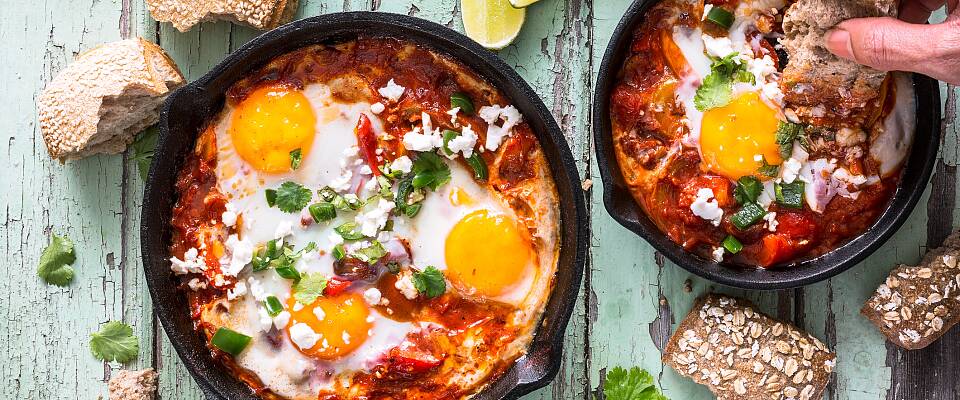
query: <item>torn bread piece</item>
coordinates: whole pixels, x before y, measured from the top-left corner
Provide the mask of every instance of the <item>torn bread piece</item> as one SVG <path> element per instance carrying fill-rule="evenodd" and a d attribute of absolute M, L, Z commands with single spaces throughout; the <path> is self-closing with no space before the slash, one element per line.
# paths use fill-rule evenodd
<path fill-rule="evenodd" d="M 869 113 L 864 111 L 870 107 L 879 107 L 881 87 L 888 74 L 836 56 L 825 48 L 825 33 L 841 22 L 853 18 L 897 16 L 897 0 L 798 0 L 786 10 L 782 24 L 785 37 L 780 41 L 789 57 L 788 64 L 782 73 L 781 86 L 787 104 L 796 110 L 799 117 L 807 122 L 814 119 L 820 123 L 828 123 L 839 126 L 858 126 Z"/>
<path fill-rule="evenodd" d="M 906 349 L 912 350 L 924 348 L 938 339 L 954 325 L 960 322 L 960 267 L 957 262 L 960 257 L 960 232 L 956 232 L 947 238 L 942 247 L 929 251 L 918 266 L 901 265 L 891 271 L 884 284 L 880 285 L 874 294 L 862 307 L 861 312 L 893 343 Z"/>
<path fill-rule="evenodd" d="M 186 32 L 199 22 L 215 20 L 224 20 L 246 25 L 261 30 L 272 29 L 293 19 L 298 7 L 298 0 L 150 0 L 146 0 L 149 10 L 154 19 L 161 22 L 171 22 L 175 28 L 182 32 Z"/>
<path fill-rule="evenodd" d="M 156 396 L 158 374 L 151 368 L 138 371 L 120 370 L 118 374 L 110 379 L 108 386 L 110 400 L 153 400 Z"/>
<path fill-rule="evenodd" d="M 757 312 L 751 302 L 722 295 L 710 294 L 698 300 L 672 336 L 663 354 L 663 362 L 675 369 L 680 374 L 708 387 L 720 399 L 798 399 L 807 400 L 820 398 L 830 378 L 836 357 L 821 341 L 791 325 Z"/>
<path fill-rule="evenodd" d="M 174 89 L 184 84 L 184 78 L 175 64 L 158 45 L 138 38 L 104 44 L 82 53 L 44 88 L 38 99 L 38 116 L 40 129 L 50 155 L 61 161 L 81 158 L 91 155 L 120 153 L 133 141 L 136 134 L 159 120 L 159 109 L 167 95 Z"/>

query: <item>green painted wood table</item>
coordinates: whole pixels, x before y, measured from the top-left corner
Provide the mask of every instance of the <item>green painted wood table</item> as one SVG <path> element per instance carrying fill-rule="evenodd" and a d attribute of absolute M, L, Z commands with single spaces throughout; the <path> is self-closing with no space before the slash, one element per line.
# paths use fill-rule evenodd
<path fill-rule="evenodd" d="M 155 367 L 160 373 L 160 392 L 163 399 L 197 399 L 202 397 L 153 317 L 141 267 L 138 230 L 143 185 L 130 154 L 97 157 L 61 164 L 48 158 L 37 124 L 34 105 L 39 90 L 78 53 L 103 42 L 138 36 L 157 42 L 171 54 L 189 79 L 196 79 L 258 32 L 224 22 L 203 24 L 184 34 L 151 19 L 141 0 L 0 0 L 0 177 L 0 275 L 0 399 L 91 399 L 106 393 L 106 380 L 120 368 Z M 661 365 L 659 347 L 699 294 L 712 290 L 744 295 L 774 315 L 793 320 L 827 342 L 840 355 L 829 399 L 954 399 L 960 397 L 960 328 L 924 351 L 906 352 L 889 345 L 857 311 L 894 263 L 915 263 L 927 247 L 937 245 L 960 219 L 956 201 L 958 160 L 957 88 L 944 86 L 943 146 L 934 175 L 923 199 L 901 230 L 866 262 L 833 279 L 801 289 L 774 292 L 742 291 L 718 287 L 693 276 L 658 255 L 650 246 L 615 223 L 602 208 L 600 184 L 585 191 L 591 216 L 591 250 L 578 304 L 567 331 L 563 366 L 554 383 L 529 398 L 589 399 L 601 384 L 603 371 L 613 366 L 640 366 L 652 372 L 667 395 L 674 399 L 708 399 L 709 392 Z M 584 180 L 597 175 L 591 143 L 590 102 L 594 77 L 607 42 L 630 0 L 544 0 L 529 8 L 526 24 L 517 42 L 498 53 L 538 91 L 566 134 Z M 348 10 L 372 10 L 413 15 L 462 30 L 458 0 L 300 0 L 298 17 Z M 121 320 L 133 326 L 142 343 L 138 360 L 124 366 L 95 360 L 88 349 L 88 335 L 108 320 Z M 52 233 L 67 235 L 78 244 L 77 278 L 67 289 L 44 285 L 35 275 L 38 258 Z"/>

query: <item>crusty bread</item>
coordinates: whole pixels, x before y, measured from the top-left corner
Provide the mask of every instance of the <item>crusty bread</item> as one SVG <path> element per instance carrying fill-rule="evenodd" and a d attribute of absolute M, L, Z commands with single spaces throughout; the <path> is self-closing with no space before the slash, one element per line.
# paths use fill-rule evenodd
<path fill-rule="evenodd" d="M 787 103 L 796 108 L 801 117 L 811 115 L 831 121 L 839 121 L 841 125 L 856 125 L 863 110 L 879 95 L 886 73 L 836 56 L 824 47 L 826 32 L 845 20 L 856 18 L 891 16 L 897 16 L 897 0 L 799 0 L 788 8 L 783 19 L 784 38 L 780 41 L 789 57 L 789 62 L 784 71 L 781 85 Z"/>
<path fill-rule="evenodd" d="M 719 400 L 790 399 L 805 400 L 820 399 L 832 373 L 836 357 L 821 341 L 791 325 L 758 312 L 749 301 L 721 295 L 710 294 L 698 300 L 667 343 L 661 360 L 681 374 L 709 387 Z"/>
<path fill-rule="evenodd" d="M 184 79 L 177 67 L 161 48 L 154 44 L 138 38 L 104 44 L 80 54 L 75 61 L 64 69 L 45 87 L 38 99 L 38 115 L 41 131 L 51 157 L 61 160 L 74 159 L 101 153 L 111 154 L 122 152 L 138 132 L 158 121 L 160 106 L 170 91 L 184 84 Z"/>
<path fill-rule="evenodd" d="M 154 19 L 163 22 L 171 22 L 175 28 L 182 32 L 186 32 L 195 25 L 203 21 L 214 20 L 225 20 L 250 26 L 257 29 L 264 30 L 271 29 L 292 19 L 298 7 L 298 0 L 147 0 L 146 2 Z"/>
<path fill-rule="evenodd" d="M 910 350 L 924 348 L 938 339 L 954 325 L 960 322 L 960 249 L 960 232 L 956 232 L 945 241 L 942 247 L 929 251 L 918 266 L 901 265 L 892 270 L 885 282 L 879 286 L 876 292 L 862 307 L 861 312 L 893 343 Z"/>
<path fill-rule="evenodd" d="M 110 400 L 151 400 L 155 398 L 157 387 L 157 380 L 158 374 L 151 368 L 139 371 L 120 370 L 118 374 L 110 379 L 108 386 Z"/>

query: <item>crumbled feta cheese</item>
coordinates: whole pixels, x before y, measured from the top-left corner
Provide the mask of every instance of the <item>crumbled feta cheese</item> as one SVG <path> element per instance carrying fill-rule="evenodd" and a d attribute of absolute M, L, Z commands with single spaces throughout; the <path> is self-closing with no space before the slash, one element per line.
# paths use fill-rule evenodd
<path fill-rule="evenodd" d="M 766 181 L 762 191 L 758 197 L 757 202 L 764 210 L 768 209 L 775 199 L 775 183 L 772 181 Z"/>
<path fill-rule="evenodd" d="M 313 348 L 320 339 L 322 337 L 314 331 L 306 324 L 301 322 L 293 325 L 289 330 L 290 337 L 292 342 L 302 350 Z"/>
<path fill-rule="evenodd" d="M 374 306 L 379 305 L 382 298 L 382 294 L 379 289 L 373 287 L 366 290 L 363 294 L 364 298 L 369 305 Z"/>
<path fill-rule="evenodd" d="M 764 160 L 764 156 L 760 154 L 756 154 L 755 156 L 754 154 L 754 161 L 758 162 L 762 162 Z"/>
<path fill-rule="evenodd" d="M 703 34 L 702 38 L 704 45 L 705 52 L 712 57 L 724 57 L 737 52 L 733 47 L 733 43 L 731 39 L 725 36 L 715 38 L 707 34 Z"/>
<path fill-rule="evenodd" d="M 397 158 L 391 162 L 390 167 L 391 170 L 399 171 L 403 173 L 409 173 L 412 169 L 412 162 L 409 157 L 404 155 Z"/>
<path fill-rule="evenodd" d="M 247 288 L 245 283 L 239 280 L 234 286 L 234 288 L 227 291 L 227 296 L 228 300 L 234 300 L 237 298 L 241 297 L 247 293 Z"/>
<path fill-rule="evenodd" d="M 258 321 L 260 325 L 260 330 L 264 332 L 268 332 L 271 328 L 273 326 L 273 322 L 272 318 L 264 307 L 258 307 Z"/>
<path fill-rule="evenodd" d="M 451 116 L 450 122 L 455 126 L 458 126 L 457 118 L 458 114 L 460 111 L 460 107 L 456 107 L 446 112 L 448 113 L 447 114 Z"/>
<path fill-rule="evenodd" d="M 324 311 L 321 307 L 317 306 L 313 309 L 314 316 L 315 315 L 319 322 L 324 320 L 326 315 Z"/>
<path fill-rule="evenodd" d="M 385 106 L 382 103 L 379 102 L 372 104 L 370 108 L 372 113 L 376 114 L 380 114 L 381 113 L 385 110 Z"/>
<path fill-rule="evenodd" d="M 709 221 L 715 226 L 719 226 L 723 216 L 723 211 L 719 206 L 712 189 L 708 188 L 701 188 L 697 193 L 697 197 L 691 205 L 691 210 L 696 216 Z"/>
<path fill-rule="evenodd" d="M 724 260 L 725 250 L 723 247 L 717 247 L 712 251 L 713 260 L 718 263 L 723 261 Z"/>
<path fill-rule="evenodd" d="M 193 278 L 188 282 L 188 286 L 191 290 L 196 291 L 207 287 L 207 283 L 204 281 L 202 281 L 198 278 Z"/>
<path fill-rule="evenodd" d="M 261 301 L 265 300 L 268 296 L 259 280 L 251 276 L 247 280 L 249 287 L 249 292 L 256 300 Z"/>
<path fill-rule="evenodd" d="M 369 179 L 363 186 L 363 191 L 368 195 L 372 195 L 373 193 L 378 191 L 379 187 L 379 182 L 375 179 Z"/>
<path fill-rule="evenodd" d="M 841 168 L 836 169 L 833 173 L 833 178 L 843 183 L 851 185 L 858 187 L 864 184 L 868 181 L 867 177 L 862 175 L 855 175 L 851 173 L 845 168 Z"/>
<path fill-rule="evenodd" d="M 397 102 L 404 93 L 405 91 L 405 87 L 399 85 L 393 80 L 395 79 L 390 79 L 388 83 L 385 87 L 378 89 L 379 94 L 392 102 Z"/>
<path fill-rule="evenodd" d="M 294 302 L 293 308 L 292 306 L 293 311 L 299 311 L 303 309 L 304 307 L 304 305 L 299 302 Z"/>
<path fill-rule="evenodd" d="M 511 105 L 504 107 L 498 105 L 481 107 L 478 114 L 488 125 L 486 141 L 484 147 L 489 150 L 496 150 L 502 142 L 504 138 L 511 135 L 513 127 L 522 122 L 522 116 L 516 108 Z M 500 120 L 504 121 L 500 127 L 495 124 Z"/>
<path fill-rule="evenodd" d="M 253 245 L 248 239 L 240 240 L 236 234 L 229 236 L 224 245 L 231 256 L 225 256 L 220 260 L 222 274 L 229 276 L 237 276 L 244 268 L 248 264 L 252 261 L 254 249 Z"/>
<path fill-rule="evenodd" d="M 464 158 L 472 157 L 478 137 L 470 126 L 464 126 L 462 132 L 457 136 L 448 142 L 448 147 L 454 156 L 458 153 L 462 153 Z"/>
<path fill-rule="evenodd" d="M 705 4 L 703 13 L 701 21 L 702 20 L 706 20 L 707 17 L 710 11 L 714 6 L 711 4 Z"/>
<path fill-rule="evenodd" d="M 776 232 L 779 223 L 776 218 L 777 214 L 776 212 L 768 212 L 763 218 L 767 223 L 768 230 L 771 232 Z"/>
<path fill-rule="evenodd" d="M 797 178 L 800 172 L 802 166 L 801 162 L 791 157 L 783 162 L 781 169 L 781 177 L 784 182 L 789 184 L 794 182 Z"/>
<path fill-rule="evenodd" d="M 225 205 L 225 210 L 221 216 L 221 220 L 227 227 L 232 227 L 236 224 L 238 215 L 235 207 L 232 203 L 228 202 Z"/>
<path fill-rule="evenodd" d="M 372 175 L 372 170 L 369 165 L 362 165 L 360 169 L 360 173 L 363 175 Z"/>
<path fill-rule="evenodd" d="M 348 192 L 350 190 L 353 177 L 353 174 L 351 170 L 343 170 L 339 176 L 333 179 L 330 183 L 330 187 L 336 191 L 340 193 Z"/>
<path fill-rule="evenodd" d="M 182 275 L 190 273 L 201 273 L 207 268 L 202 259 L 198 258 L 199 252 L 196 248 L 189 248 L 184 254 L 184 259 L 182 260 L 176 257 L 170 257 L 171 269 L 176 275 Z"/>
<path fill-rule="evenodd" d="M 277 330 L 281 330 L 287 327 L 291 318 L 291 314 L 285 310 L 280 312 L 277 316 L 273 317 L 273 324 Z"/>
<path fill-rule="evenodd" d="M 277 226 L 275 230 L 274 237 L 276 239 L 282 239 L 293 234 L 293 224 L 289 221 L 281 221 Z"/>
<path fill-rule="evenodd" d="M 398 278 L 394 285 L 396 289 L 397 289 L 408 299 L 413 300 L 418 296 L 418 292 L 413 282 L 412 277 L 412 273 L 408 271 L 404 271 Z"/>
<path fill-rule="evenodd" d="M 432 120 L 430 114 L 425 112 L 421 112 L 421 122 L 423 131 L 428 134 L 434 132 L 432 124 Z"/>
<path fill-rule="evenodd" d="M 328 238 L 331 243 L 332 246 L 335 246 L 339 244 L 343 244 L 344 240 L 342 236 L 335 232 L 329 234 Z"/>
<path fill-rule="evenodd" d="M 360 231 L 364 236 L 371 237 L 375 237 L 378 231 L 384 227 L 390 215 L 390 212 L 397 206 L 394 202 L 380 198 L 376 207 L 369 211 L 358 214 L 355 220 L 360 226 Z"/>
<path fill-rule="evenodd" d="M 435 135 L 430 132 L 421 133 L 421 127 L 415 127 L 413 130 L 404 134 L 403 141 L 404 147 L 409 150 L 424 152 L 432 150 L 442 146 L 442 139 L 439 135 Z"/>

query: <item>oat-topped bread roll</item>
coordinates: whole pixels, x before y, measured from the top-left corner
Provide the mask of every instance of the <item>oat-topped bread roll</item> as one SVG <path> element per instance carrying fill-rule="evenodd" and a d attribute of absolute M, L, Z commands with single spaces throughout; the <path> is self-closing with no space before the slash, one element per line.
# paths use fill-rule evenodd
<path fill-rule="evenodd" d="M 171 22 L 175 28 L 182 32 L 186 32 L 195 25 L 203 21 L 214 20 L 225 20 L 250 26 L 256 29 L 265 30 L 271 29 L 291 20 L 296 12 L 298 5 L 298 0 L 147 0 L 146 2 L 154 19 L 163 22 Z"/>
<path fill-rule="evenodd" d="M 184 84 L 184 79 L 176 65 L 159 46 L 139 38 L 104 44 L 82 53 L 50 82 L 41 93 L 38 100 L 38 117 L 41 131 L 51 157 L 61 160 L 78 158 L 101 153 L 109 154 L 122 152 L 140 131 L 158 121 L 160 105 L 172 90 Z"/>
<path fill-rule="evenodd" d="M 833 55 L 825 47 L 825 33 L 844 20 L 867 17 L 897 17 L 897 0 L 799 0 L 786 11 L 783 20 L 784 38 L 780 41 L 789 57 L 789 61 L 783 73 L 781 84 L 787 103 L 794 107 L 801 117 L 825 118 L 831 121 L 840 121 L 842 125 L 854 125 L 860 122 L 862 111 L 870 101 L 877 99 L 886 73 Z"/>
<path fill-rule="evenodd" d="M 138 371 L 122 370 L 115 376 L 110 379 L 108 386 L 110 400 L 153 400 L 156 396 L 158 374 L 151 368 Z"/>
<path fill-rule="evenodd" d="M 960 253 L 960 232 L 955 232 L 944 243 L 942 247 L 928 252 L 917 266 L 900 265 L 892 271 L 884 283 L 879 286 L 876 292 L 864 305 L 861 311 L 890 341 L 906 349 L 922 349 L 939 338 L 954 325 L 960 322 L 960 269 L 957 264 Z"/>
<path fill-rule="evenodd" d="M 828 383 L 836 358 L 821 341 L 789 324 L 781 322 L 756 311 L 750 301 L 712 294 L 699 299 L 672 336 L 663 355 L 663 361 L 681 374 L 709 387 L 718 399 L 774 399 L 819 399 Z"/>

